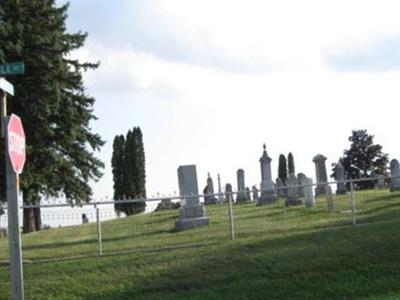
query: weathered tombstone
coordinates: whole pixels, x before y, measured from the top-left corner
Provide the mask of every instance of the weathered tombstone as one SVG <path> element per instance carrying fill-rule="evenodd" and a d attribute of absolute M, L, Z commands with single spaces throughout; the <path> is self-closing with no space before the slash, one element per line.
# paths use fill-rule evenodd
<path fill-rule="evenodd" d="M 298 189 L 298 193 L 299 197 L 305 197 L 305 193 L 304 186 L 306 183 L 307 176 L 303 173 L 298 173 L 297 178 L 297 185 L 299 186 Z"/>
<path fill-rule="evenodd" d="M 0 238 L 7 238 L 8 236 L 7 228 L 0 228 Z"/>
<path fill-rule="evenodd" d="M 187 165 L 185 166 L 180 166 L 178 169 L 178 175 L 179 189 L 181 198 L 181 204 L 182 206 L 179 211 L 179 218 L 175 222 L 175 230 L 180 231 L 193 228 L 209 225 L 209 218 L 205 216 L 205 211 L 204 206 L 200 203 L 198 195 L 197 174 L 195 165 Z"/>
<path fill-rule="evenodd" d="M 327 207 L 328 211 L 332 211 L 334 207 L 333 198 L 332 190 L 330 186 L 328 185 L 326 185 L 325 188 L 326 197 L 327 201 Z"/>
<path fill-rule="evenodd" d="M 312 183 L 313 185 L 313 180 L 310 178 L 306 178 L 305 181 L 304 189 L 305 197 L 305 206 L 308 208 L 313 207 L 315 203 L 315 199 L 313 194 Z"/>
<path fill-rule="evenodd" d="M 400 190 L 400 174 L 399 161 L 398 163 L 397 159 L 393 159 L 390 163 L 390 176 L 392 177 L 390 180 L 390 191 L 392 192 Z"/>
<path fill-rule="evenodd" d="M 315 189 L 315 195 L 317 196 L 326 193 L 325 189 L 327 180 L 327 173 L 326 169 L 325 162 L 327 158 L 321 154 L 317 154 L 313 159 L 314 164 L 315 163 L 316 174 L 317 186 Z"/>
<path fill-rule="evenodd" d="M 377 180 L 376 188 L 380 189 L 384 189 L 385 187 L 385 179 L 384 175 L 378 175 Z"/>
<path fill-rule="evenodd" d="M 284 185 L 282 180 L 278 177 L 276 180 L 276 189 L 278 197 L 286 197 L 286 193 L 285 191 L 286 189 Z"/>
<path fill-rule="evenodd" d="M 86 224 L 89 223 L 89 220 L 87 216 L 85 215 L 87 214 L 82 214 L 82 224 Z"/>
<path fill-rule="evenodd" d="M 234 202 L 233 199 L 233 194 L 232 185 L 228 183 L 228 184 L 225 185 L 225 198 L 228 203 L 229 201 L 229 199 L 232 203 Z"/>
<path fill-rule="evenodd" d="M 256 185 L 255 184 L 252 188 L 253 199 L 254 201 L 258 201 L 259 197 L 259 195 L 258 190 Z"/>
<path fill-rule="evenodd" d="M 237 172 L 237 186 L 238 186 L 237 190 L 237 194 L 236 201 L 239 202 L 244 202 L 248 200 L 247 195 L 246 197 L 245 180 L 244 170 L 242 169 L 238 169 Z"/>
<path fill-rule="evenodd" d="M 297 179 L 295 175 L 296 174 L 290 173 L 287 182 L 287 197 L 286 202 L 285 202 L 287 206 L 292 205 L 298 205 L 302 203 L 300 199 L 299 201 L 298 194 L 298 192 Z"/>
<path fill-rule="evenodd" d="M 247 186 L 246 189 L 246 196 L 248 201 L 251 201 L 251 193 L 249 188 Z"/>
<path fill-rule="evenodd" d="M 336 194 L 338 195 L 342 195 L 346 194 L 347 190 L 345 180 L 346 180 L 345 175 L 345 171 L 343 165 L 339 162 L 338 162 L 335 167 L 335 176 L 337 183 L 337 187 Z"/>
<path fill-rule="evenodd" d="M 210 173 L 208 173 L 207 184 L 204 190 L 203 189 L 204 199 L 204 204 L 206 205 L 215 204 L 217 203 L 217 199 L 214 195 L 214 187 L 212 178 L 210 177 Z"/>
<path fill-rule="evenodd" d="M 224 202 L 224 198 L 222 192 L 221 182 L 220 178 L 220 174 L 217 175 L 218 183 L 218 194 L 219 192 L 218 198 L 218 202 L 220 203 Z"/>
<path fill-rule="evenodd" d="M 261 196 L 258 200 L 258 204 L 268 204 L 276 201 L 278 198 L 274 184 L 272 180 L 271 171 L 271 162 L 272 160 L 268 155 L 266 151 L 266 146 L 264 143 L 263 148 L 263 153 L 260 159 L 261 175 L 262 180 L 261 183 Z"/>

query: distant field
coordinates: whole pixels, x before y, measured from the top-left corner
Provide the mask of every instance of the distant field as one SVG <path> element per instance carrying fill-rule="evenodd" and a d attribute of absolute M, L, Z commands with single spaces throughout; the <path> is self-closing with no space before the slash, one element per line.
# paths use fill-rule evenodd
<path fill-rule="evenodd" d="M 122 251 L 132 252 L 124 255 L 111 255 L 47 263 L 28 263 L 24 265 L 26 299 L 357 299 L 400 299 L 400 194 L 390 193 L 386 190 L 355 192 L 358 227 L 351 226 L 350 195 L 335 197 L 335 211 L 327 213 L 324 197 L 317 199 L 317 205 L 310 209 L 301 206 L 284 209 L 283 201 L 270 206 L 259 207 L 253 203 L 234 205 L 236 241 L 229 241 L 227 205 L 207 206 L 207 214 L 212 222 L 209 227 L 177 233 L 172 230 L 178 211 L 166 211 L 103 222 L 103 249 L 106 254 Z M 53 229 L 23 236 L 23 259 L 39 262 L 39 260 L 96 254 L 96 228 L 94 223 L 78 226 Z M 0 268 L 0 299 L 8 299 L 9 289 L 9 274 L 7 266 Z M 5 239 L 0 239 L 0 261 L 8 258 Z"/>

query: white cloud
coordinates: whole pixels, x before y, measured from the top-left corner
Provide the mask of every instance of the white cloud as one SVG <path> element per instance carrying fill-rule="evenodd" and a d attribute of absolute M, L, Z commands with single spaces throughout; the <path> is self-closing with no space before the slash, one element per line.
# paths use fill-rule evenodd
<path fill-rule="evenodd" d="M 149 194 L 177 190 L 176 168 L 181 164 L 194 163 L 198 165 L 199 183 L 202 189 L 208 171 L 212 172 L 215 182 L 217 172 L 222 173 L 223 182 L 235 183 L 236 168 L 245 168 L 247 185 L 258 183 L 260 179 L 258 160 L 262 150 L 262 143 L 266 142 L 268 151 L 273 160 L 273 173 L 276 177 L 278 154 L 293 151 L 298 172 L 305 172 L 309 177 L 314 175 L 313 155 L 321 153 L 328 157 L 327 166 L 336 161 L 348 143 L 347 139 L 352 129 L 365 128 L 376 135 L 376 139 L 392 157 L 400 157 L 400 150 L 396 128 L 391 121 L 397 119 L 399 92 L 398 87 L 399 72 L 369 73 L 348 73 L 330 70 L 324 65 L 323 54 L 326 50 L 359 45 L 375 36 L 400 32 L 400 20 L 397 15 L 399 4 L 394 1 L 334 1 L 283 1 L 265 2 L 159 1 L 149 7 L 159 19 L 143 21 L 161 22 L 168 27 L 167 33 L 172 35 L 170 49 L 152 49 L 135 47 L 135 42 L 122 48 L 117 45 L 107 46 L 92 36 L 87 47 L 75 55 L 93 61 L 102 60 L 100 70 L 87 75 L 86 82 L 92 95 L 98 98 L 96 112 L 100 118 L 95 128 L 111 142 L 114 135 L 126 132 L 131 126 L 140 125 L 144 133 L 147 158 L 148 186 Z M 180 41 L 179 52 L 187 45 L 187 51 L 194 51 L 184 59 L 170 59 L 174 55 L 164 56 L 159 54 L 163 51 L 174 51 L 176 39 Z M 112 185 L 109 173 L 97 189 L 103 193 L 111 190 Z M 111 156 L 111 148 L 109 144 L 102 156 L 108 164 Z M 119 116 L 110 129 L 110 110 Z M 260 65 L 265 72 L 247 72 L 245 67 L 257 69 Z M 237 69 L 220 67 L 225 64 L 235 65 Z M 214 53 L 217 59 L 209 61 Z M 111 98 L 112 106 L 106 98 Z"/>

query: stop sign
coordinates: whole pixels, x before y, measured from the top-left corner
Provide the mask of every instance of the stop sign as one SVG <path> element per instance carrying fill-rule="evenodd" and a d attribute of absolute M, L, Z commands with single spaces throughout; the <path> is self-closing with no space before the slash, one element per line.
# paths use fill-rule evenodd
<path fill-rule="evenodd" d="M 25 163 L 26 158 L 25 147 L 25 135 L 22 124 L 21 120 L 17 115 L 12 114 L 9 120 L 7 128 L 7 139 L 8 153 L 13 169 L 17 174 L 21 173 Z"/>

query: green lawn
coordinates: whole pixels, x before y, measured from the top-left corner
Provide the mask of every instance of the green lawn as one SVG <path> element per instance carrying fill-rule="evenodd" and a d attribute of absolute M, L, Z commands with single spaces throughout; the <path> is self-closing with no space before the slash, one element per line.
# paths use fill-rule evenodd
<path fill-rule="evenodd" d="M 234 206 L 236 241 L 229 241 L 227 205 L 207 206 L 207 214 L 212 222 L 208 227 L 177 233 L 172 230 L 178 211 L 167 211 L 130 217 L 102 223 L 104 253 L 109 254 L 121 251 L 132 252 L 124 255 L 107 255 L 96 258 L 96 228 L 94 224 L 53 229 L 23 236 L 23 258 L 33 262 L 24 265 L 26 299 L 369 299 L 400 299 L 400 194 L 373 190 L 355 193 L 358 226 L 351 226 L 351 214 L 344 212 L 350 209 L 350 195 L 335 197 L 335 211 L 327 212 L 324 198 L 318 198 L 316 206 L 310 209 L 301 206 L 284 209 L 282 202 L 261 207 L 251 203 Z M 0 299 L 7 299 L 9 291 L 9 269 L 3 265 L 0 269 Z M 43 259 L 62 258 L 81 255 L 94 255 L 88 258 L 42 263 Z M 0 260 L 7 259 L 7 248 L 4 239 L 0 240 Z"/>

